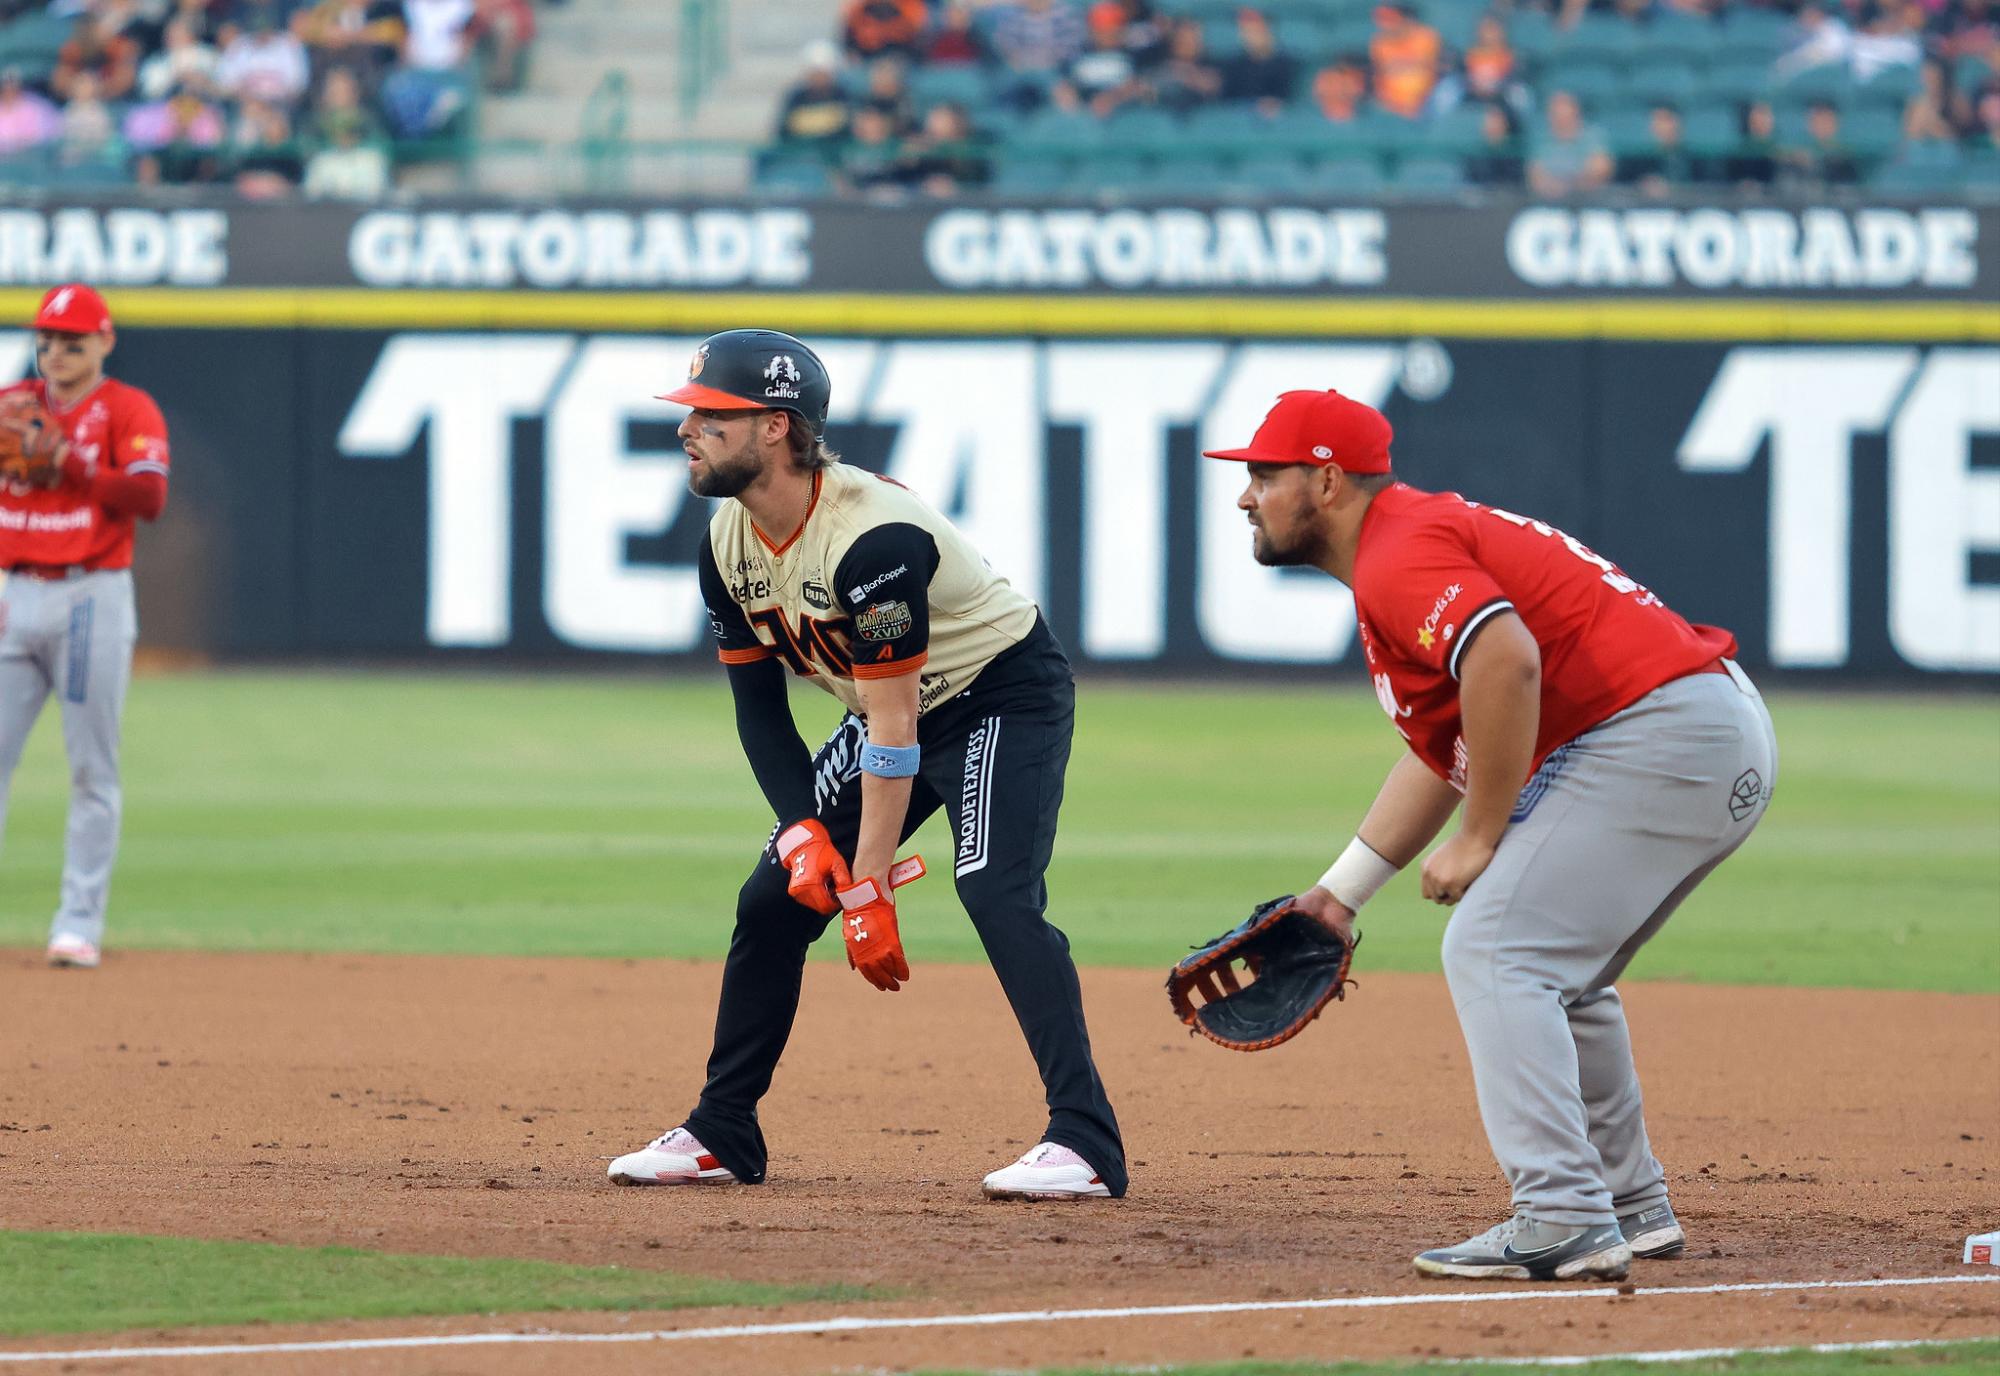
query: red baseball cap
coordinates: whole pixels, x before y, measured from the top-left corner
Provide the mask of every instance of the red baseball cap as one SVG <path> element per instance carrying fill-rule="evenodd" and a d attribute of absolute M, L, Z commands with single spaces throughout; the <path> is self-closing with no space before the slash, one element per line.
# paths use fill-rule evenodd
<path fill-rule="evenodd" d="M 32 323 L 32 328 L 81 334 L 94 333 L 112 328 L 112 322 L 108 307 L 99 293 L 89 286 L 81 283 L 69 283 L 51 289 L 43 298 Z"/>
<path fill-rule="evenodd" d="M 1391 471 L 1390 446 L 1394 430 L 1379 411 L 1330 389 L 1323 391 L 1297 390 L 1283 393 L 1268 413 L 1247 447 L 1204 452 L 1204 457 L 1281 465 L 1335 466 L 1349 473 L 1379 474 Z"/>

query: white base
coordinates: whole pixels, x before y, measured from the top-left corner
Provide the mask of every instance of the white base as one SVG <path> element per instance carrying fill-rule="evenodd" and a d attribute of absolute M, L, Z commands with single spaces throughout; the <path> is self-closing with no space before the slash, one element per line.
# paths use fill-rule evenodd
<path fill-rule="evenodd" d="M 1963 1261 L 1969 1264 L 1979 1264 L 2000 1265 L 2000 1231 L 1971 1235 L 1966 1240 Z"/>

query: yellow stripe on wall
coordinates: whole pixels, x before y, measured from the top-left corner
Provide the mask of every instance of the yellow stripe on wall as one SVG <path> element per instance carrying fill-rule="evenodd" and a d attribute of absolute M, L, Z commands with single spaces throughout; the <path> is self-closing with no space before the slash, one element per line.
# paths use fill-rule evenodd
<path fill-rule="evenodd" d="M 129 327 L 450 330 L 504 329 L 609 330 L 699 333 L 747 323 L 816 334 L 1287 337 L 1433 336 L 1514 339 L 1897 341 L 2000 341 L 2000 308 L 1981 302 L 1750 300 L 1305 298 L 819 293 L 645 293 L 409 290 L 357 288 L 107 288 L 117 322 Z M 0 290 L 0 319 L 30 319 L 41 293 L 31 290 Z"/>

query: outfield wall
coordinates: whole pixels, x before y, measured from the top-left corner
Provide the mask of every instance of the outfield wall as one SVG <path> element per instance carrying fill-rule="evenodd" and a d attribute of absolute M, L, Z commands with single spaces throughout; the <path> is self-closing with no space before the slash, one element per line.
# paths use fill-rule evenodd
<path fill-rule="evenodd" d="M 0 211 L 0 280 L 94 264 L 124 325 L 114 369 L 159 395 L 174 431 L 175 491 L 168 517 L 141 542 L 144 643 L 225 655 L 707 656 L 692 563 L 707 504 L 686 495 L 670 407 L 648 399 L 681 377 L 696 340 L 713 329 L 758 322 L 808 335 L 836 377 L 832 440 L 853 462 L 892 473 L 943 505 L 1001 569 L 1038 599 L 1082 663 L 1166 672 L 1355 660 L 1350 601 L 1330 580 L 1256 567 L 1234 499 L 1242 470 L 1198 460 L 1197 449 L 1245 438 L 1279 389 L 1334 385 L 1383 407 L 1396 426 L 1399 472 L 1548 520 L 1608 555 L 1688 615 L 1734 628 L 1752 666 L 1874 678 L 2000 673 L 2000 214 L 1963 208 L 1313 211 L 797 210 L 365 211 L 149 210 Z M 26 368 L 26 335 L 0 335 L 0 373 Z M 0 291 L 18 317 L 33 292 Z"/>

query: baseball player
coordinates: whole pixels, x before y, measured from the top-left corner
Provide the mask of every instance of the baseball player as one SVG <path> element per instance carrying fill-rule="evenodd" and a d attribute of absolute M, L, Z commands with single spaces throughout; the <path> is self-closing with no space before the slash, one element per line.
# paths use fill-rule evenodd
<path fill-rule="evenodd" d="M 1242 497 L 1260 564 L 1317 566 L 1352 588 L 1366 664 L 1382 707 L 1407 744 L 1349 846 L 1299 902 L 1345 936 L 1366 899 L 1421 853 L 1457 811 L 1459 827 L 1421 866 L 1423 896 L 1455 908 L 1443 940 L 1443 965 L 1466 1041 L 1487 1136 L 1512 1189 L 1514 1216 L 1487 1232 L 1414 1258 L 1424 1275 L 1510 1279 L 1624 1276 L 1632 1258 L 1678 1255 L 1685 1243 L 1644 1126 L 1640 1089 L 1615 980 L 1697 884 L 1741 844 L 1764 813 L 1776 773 L 1775 735 L 1760 695 L 1730 658 L 1735 639 L 1719 628 L 1690 625 L 1644 587 L 1568 535 L 1532 518 L 1398 482 L 1390 467 L 1391 426 L 1377 411 L 1332 391 L 1284 393 L 1246 447 L 1207 453 L 1249 465 Z"/>
<path fill-rule="evenodd" d="M 120 725 L 137 628 L 131 569 L 136 521 L 157 519 L 166 501 L 169 470 L 168 434 L 160 410 L 148 393 L 105 375 L 105 363 L 116 341 L 104 299 L 89 286 L 70 283 L 47 292 L 33 320 L 38 376 L 0 391 L 0 398 L 26 393 L 58 424 L 67 446 L 47 483 L 0 481 L 0 565 L 7 573 L 0 617 L 0 825 L 4 825 L 7 791 L 30 730 L 51 693 L 59 705 L 72 782 L 60 902 L 53 920 L 46 956 L 52 965 L 94 969 L 100 961 L 109 886 L 119 840 L 121 797 L 119 766 Z"/>
<path fill-rule="evenodd" d="M 1045 920 L 1046 883 L 1073 730 L 1073 683 L 1066 657 L 1033 603 L 993 572 L 957 529 L 900 483 L 841 464 L 823 441 L 831 384 L 820 358 L 791 335 L 749 328 L 713 335 L 695 352 L 686 382 L 663 397 L 693 408 L 678 431 L 688 455 L 691 491 L 719 501 L 699 558 L 700 584 L 733 694 L 739 739 L 778 823 L 740 894 L 704 1089 L 684 1123 L 608 1167 L 615 1184 L 763 1181 L 768 1155 L 756 1113 L 793 1027 L 807 949 L 837 914 L 851 965 L 880 990 L 897 990 L 908 977 L 889 874 L 896 847 L 942 806 L 953 824 L 956 886 L 1040 1069 L 1050 1116 L 1038 1146 L 983 1181 L 988 1197 L 1050 1199 L 1123 1196 L 1128 1182 L 1121 1136 L 1091 1054 L 1077 975 L 1063 934 Z M 787 702 L 786 670 L 835 695 L 848 713 L 815 756 L 800 739 Z"/>

